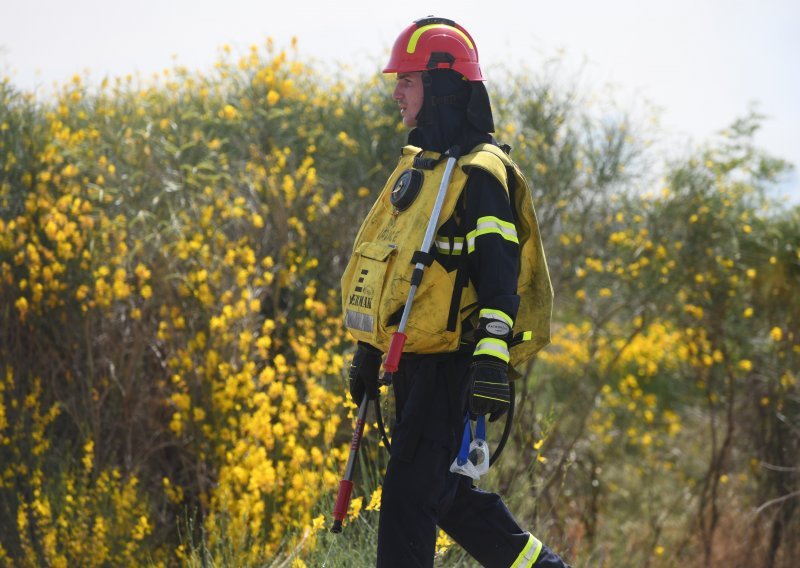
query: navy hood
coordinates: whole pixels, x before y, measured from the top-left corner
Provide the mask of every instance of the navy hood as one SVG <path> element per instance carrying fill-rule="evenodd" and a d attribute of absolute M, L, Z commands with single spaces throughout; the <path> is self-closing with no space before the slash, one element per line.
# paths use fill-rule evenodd
<path fill-rule="evenodd" d="M 462 154 L 469 152 L 476 144 L 491 142 L 494 127 L 489 97 L 483 82 L 468 82 L 459 74 L 447 68 L 422 72 L 424 95 L 422 108 L 417 116 L 417 127 L 409 133 L 408 142 L 423 149 L 443 153 L 454 145 L 459 145 Z"/>

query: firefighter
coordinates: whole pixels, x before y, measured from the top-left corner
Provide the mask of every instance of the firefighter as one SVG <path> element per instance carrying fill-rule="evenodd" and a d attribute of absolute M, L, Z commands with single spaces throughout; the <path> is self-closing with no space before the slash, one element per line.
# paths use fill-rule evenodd
<path fill-rule="evenodd" d="M 494 123 L 475 44 L 468 31 L 449 19 L 430 17 L 413 22 L 397 38 L 384 73 L 397 74 L 393 98 L 397 102 L 403 124 L 411 129 L 399 163 L 361 227 L 342 281 L 342 302 L 346 326 L 358 343 L 350 371 L 350 393 L 357 405 L 366 394 L 376 399 L 383 355 L 401 318 L 416 262 L 426 265 L 407 323 L 407 340 L 392 380 L 397 409 L 390 458 L 383 486 L 378 535 L 378 567 L 433 566 L 438 525 L 484 567 L 565 567 L 563 561 L 531 533 L 521 528 L 498 495 L 480 490 L 456 465 L 468 417 L 488 415 L 491 423 L 505 414 L 510 406 L 509 366 L 528 358 L 548 342 L 552 291 L 527 185 L 519 170 L 492 137 Z M 449 157 L 459 159 L 449 180 L 432 247 L 424 252 L 419 248 Z M 524 346 L 510 348 L 525 339 Z"/>

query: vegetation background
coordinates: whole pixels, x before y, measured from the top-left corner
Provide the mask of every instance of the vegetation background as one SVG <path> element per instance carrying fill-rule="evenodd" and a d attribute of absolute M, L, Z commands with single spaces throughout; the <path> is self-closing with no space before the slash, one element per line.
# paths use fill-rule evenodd
<path fill-rule="evenodd" d="M 346 369 L 353 349 L 340 324 L 338 282 L 359 222 L 380 189 L 404 139 L 387 78 L 323 74 L 270 42 L 238 56 L 227 48 L 211 74 L 176 67 L 151 80 L 124 76 L 89 88 L 78 75 L 48 100 L 17 90 L 8 78 L 0 83 L 0 564 L 14 566 L 368 566 L 372 563 L 385 455 L 371 430 L 363 452 L 349 521 L 342 536 L 328 534 L 333 500 L 347 455 L 354 407 L 346 398 Z M 800 364 L 800 209 L 771 200 L 769 190 L 789 166 L 752 145 L 760 118 L 752 113 L 736 121 L 701 151 L 672 157 L 658 144 L 658 132 L 633 109 L 621 109 L 564 83 L 556 65 L 536 72 L 513 72 L 492 91 L 499 139 L 508 143 L 532 186 L 556 295 L 552 341 L 517 383 L 517 416 L 510 444 L 485 486 L 502 491 L 521 522 L 576 566 L 793 566 L 800 554 Z M 437 566 L 472 566 L 468 558 L 442 535 Z"/>

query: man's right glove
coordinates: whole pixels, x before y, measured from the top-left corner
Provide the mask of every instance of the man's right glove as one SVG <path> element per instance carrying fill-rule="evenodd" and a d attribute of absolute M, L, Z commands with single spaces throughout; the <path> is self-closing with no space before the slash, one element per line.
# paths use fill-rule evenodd
<path fill-rule="evenodd" d="M 486 360 L 489 358 L 474 361 L 471 365 L 469 373 L 470 396 L 469 401 L 469 410 L 474 415 L 481 415 L 490 414 L 489 422 L 493 422 L 502 416 L 508 409 L 510 405 L 510 389 L 507 374 L 507 364 L 498 360 Z"/>
<path fill-rule="evenodd" d="M 382 355 L 380 351 L 374 347 L 365 343 L 359 342 L 358 346 L 349 371 L 349 390 L 352 398 L 356 405 L 360 405 L 366 392 L 371 400 L 377 399 L 378 393 L 378 377 L 380 370 L 382 359 Z"/>

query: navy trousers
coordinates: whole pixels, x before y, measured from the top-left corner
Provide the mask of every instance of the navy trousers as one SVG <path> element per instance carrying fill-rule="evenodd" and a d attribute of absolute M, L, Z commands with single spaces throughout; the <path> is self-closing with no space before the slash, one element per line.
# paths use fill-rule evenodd
<path fill-rule="evenodd" d="M 531 562 L 520 562 L 533 538 L 520 527 L 499 496 L 474 487 L 470 478 L 449 472 L 449 467 L 458 452 L 462 437 L 468 390 L 467 377 L 471 354 L 451 354 L 403 357 L 393 379 L 397 408 L 397 422 L 393 429 L 391 455 L 383 486 L 378 535 L 378 568 L 432 567 L 438 525 L 484 567 L 507 568 L 520 560 L 519 566 L 531 566 Z M 563 568 L 567 565 L 546 546 L 542 546 L 534 565 L 538 568 Z"/>

